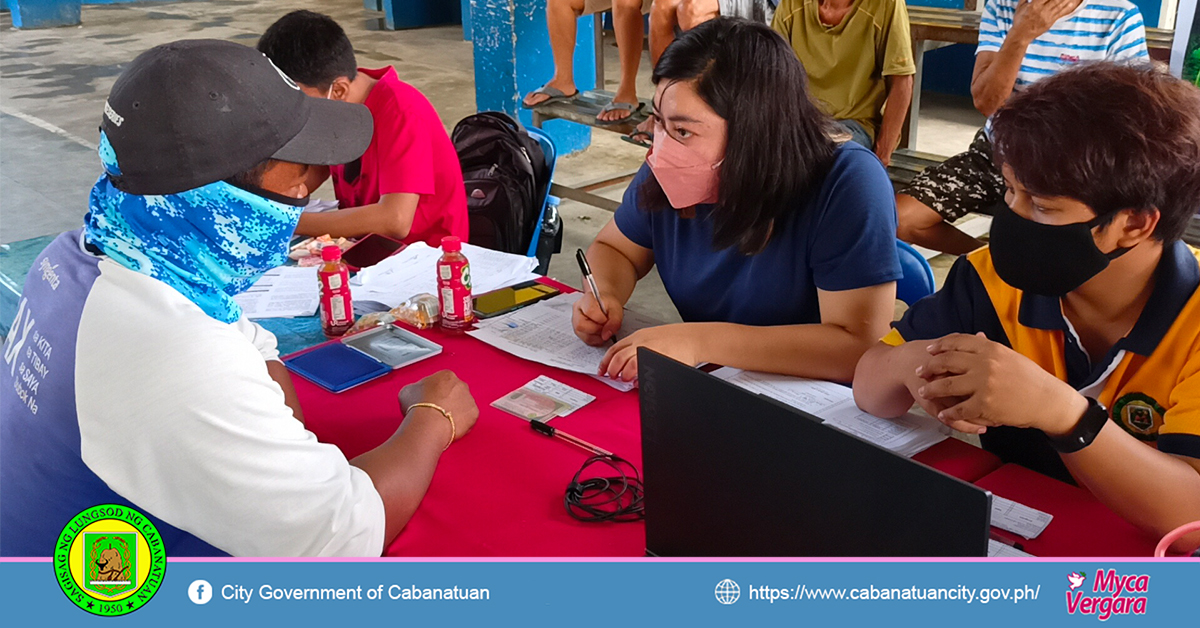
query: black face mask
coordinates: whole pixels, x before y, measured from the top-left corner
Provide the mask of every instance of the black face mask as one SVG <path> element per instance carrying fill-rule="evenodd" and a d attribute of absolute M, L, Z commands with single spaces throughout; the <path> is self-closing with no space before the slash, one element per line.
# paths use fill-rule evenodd
<path fill-rule="evenodd" d="M 1025 292 L 1054 297 L 1061 297 L 1074 290 L 1105 269 L 1111 261 L 1126 253 L 1130 249 L 1122 248 L 1106 254 L 1098 250 L 1091 230 L 1103 221 L 1101 216 L 1086 222 L 1063 225 L 1047 225 L 1024 218 L 1014 212 L 1004 203 L 997 207 L 991 228 L 990 249 L 996 272 L 1004 282 Z"/>

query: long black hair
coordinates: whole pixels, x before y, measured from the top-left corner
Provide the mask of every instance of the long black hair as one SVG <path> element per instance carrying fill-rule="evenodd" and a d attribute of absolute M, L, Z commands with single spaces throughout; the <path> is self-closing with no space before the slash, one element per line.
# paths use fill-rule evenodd
<path fill-rule="evenodd" d="M 808 94 L 806 73 L 793 50 L 782 37 L 764 24 L 737 18 L 720 17 L 686 32 L 668 46 L 655 68 L 651 79 L 656 85 L 663 81 L 694 81 L 697 93 L 727 124 L 727 143 L 719 181 L 718 200 L 712 215 L 714 223 L 713 249 L 722 250 L 734 246 L 747 255 L 760 252 L 770 239 L 774 222 L 800 207 L 800 199 L 822 181 L 832 162 L 836 145 L 830 137 L 833 121 L 819 110 Z M 660 211 L 671 207 L 657 180 L 649 176 L 638 190 L 644 208 Z"/>

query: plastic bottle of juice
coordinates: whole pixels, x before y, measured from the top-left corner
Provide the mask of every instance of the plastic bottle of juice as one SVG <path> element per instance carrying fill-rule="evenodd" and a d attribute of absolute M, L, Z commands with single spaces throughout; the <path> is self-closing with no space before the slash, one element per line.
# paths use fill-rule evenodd
<path fill-rule="evenodd" d="M 440 323 L 443 329 L 453 333 L 461 333 L 467 330 L 474 321 L 472 290 L 469 263 L 467 259 L 461 252 L 462 243 L 458 237 L 447 236 L 442 239 L 443 254 L 437 264 L 438 293 L 440 306 Z"/>
<path fill-rule="evenodd" d="M 320 319 L 324 334 L 329 338 L 340 337 L 352 326 L 354 322 L 351 292 L 348 284 L 349 274 L 348 268 L 341 258 L 342 252 L 339 246 L 331 245 L 321 249 L 323 264 L 318 270 L 318 278 L 320 286 Z"/>

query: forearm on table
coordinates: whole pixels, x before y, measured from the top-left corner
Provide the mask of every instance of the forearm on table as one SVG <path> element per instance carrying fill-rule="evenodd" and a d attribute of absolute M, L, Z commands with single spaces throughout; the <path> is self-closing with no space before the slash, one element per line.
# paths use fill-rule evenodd
<path fill-rule="evenodd" d="M 983 114 L 989 116 L 999 109 L 1011 94 L 1014 88 L 1019 71 L 1029 45 L 1032 39 L 1010 32 L 988 66 L 976 77 L 972 80 L 971 91 L 975 107 Z"/>
<path fill-rule="evenodd" d="M 441 454 L 451 438 L 450 422 L 437 410 L 422 407 L 413 409 L 393 436 L 382 445 L 351 460 L 351 464 L 363 470 L 369 475 L 385 506 L 386 520 L 385 544 L 390 543 L 406 525 L 419 506 L 429 486 Z"/>
<path fill-rule="evenodd" d="M 284 364 L 278 360 L 268 360 L 266 364 L 269 375 L 280 387 L 283 392 L 285 400 L 285 404 L 291 409 L 295 418 L 303 424 L 304 422 L 304 415 L 289 372 Z"/>
<path fill-rule="evenodd" d="M 853 387 L 855 400 L 858 406 L 868 413 L 885 418 L 899 417 L 909 411 L 915 401 L 906 383 L 910 376 L 915 376 L 915 370 L 928 355 L 921 343 L 906 343 L 895 347 L 882 343 L 877 343 L 860 358 L 855 370 Z"/>
<path fill-rule="evenodd" d="M 812 324 L 777 326 L 754 326 L 729 323 L 694 323 L 700 336 L 699 361 L 749 370 L 777 373 L 809 378 L 843 382 L 851 381 L 859 357 L 876 340 L 864 338 L 844 328 L 829 324 Z"/>
<path fill-rule="evenodd" d="M 646 274 L 637 268 L 632 261 L 617 249 L 597 240 L 588 248 L 587 257 L 593 274 L 593 278 L 602 296 L 609 298 L 615 298 L 622 304 L 627 303 L 633 292 L 639 279 Z"/>
<path fill-rule="evenodd" d="M 877 135 L 876 143 L 877 151 L 882 150 L 889 155 L 898 145 L 904 122 L 912 100 L 914 81 L 913 75 L 887 76 L 888 91 L 881 123 Z"/>
<path fill-rule="evenodd" d="M 302 214 L 296 230 L 296 234 L 315 237 L 327 234 L 333 237 L 357 238 L 375 233 L 399 240 L 407 238 L 411 230 L 419 195 L 396 195 L 404 197 L 413 197 L 399 200 L 384 199 L 377 203 L 333 211 Z"/>
<path fill-rule="evenodd" d="M 1158 538 L 1186 523 L 1200 520 L 1200 460 L 1191 464 L 1183 458 L 1162 452 L 1137 440 L 1113 421 L 1109 421 L 1090 446 L 1074 453 L 1061 456 L 1074 477 L 1104 504 L 1127 520 Z M 1200 546 L 1200 532 L 1181 538 L 1171 549 L 1177 552 L 1190 552 Z"/>

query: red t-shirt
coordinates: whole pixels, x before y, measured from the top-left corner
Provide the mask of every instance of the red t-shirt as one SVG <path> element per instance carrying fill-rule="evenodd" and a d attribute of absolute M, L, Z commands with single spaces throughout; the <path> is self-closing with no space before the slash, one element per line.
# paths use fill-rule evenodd
<path fill-rule="evenodd" d="M 368 148 L 361 158 L 357 176 L 347 181 L 347 169 L 355 170 L 354 164 L 330 167 L 335 193 L 341 207 L 346 208 L 377 203 L 383 194 L 410 193 L 421 196 L 406 243 L 422 241 L 439 247 L 443 236 L 454 235 L 468 242 L 469 231 L 466 194 L 460 163 L 453 145 L 434 107 L 420 91 L 399 79 L 394 68 L 390 66 L 382 69 L 358 69 L 377 81 L 364 102 L 373 115 L 374 133 Z"/>

